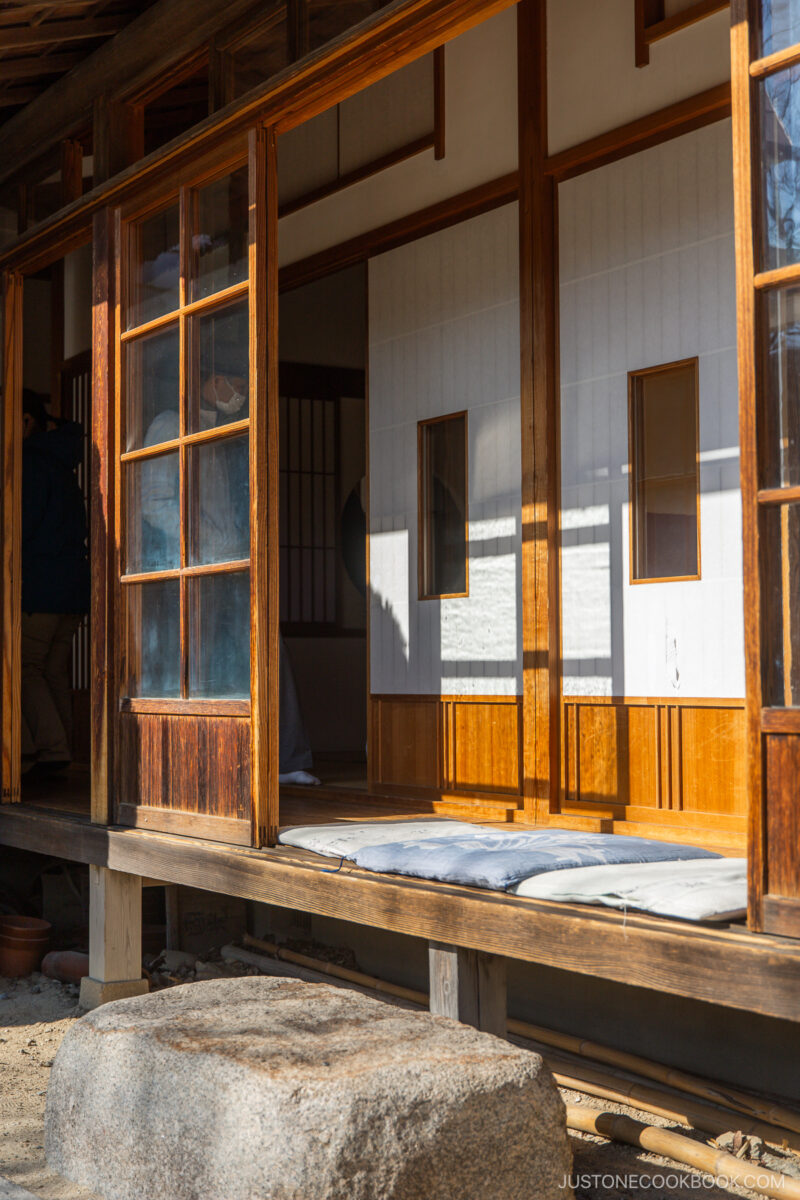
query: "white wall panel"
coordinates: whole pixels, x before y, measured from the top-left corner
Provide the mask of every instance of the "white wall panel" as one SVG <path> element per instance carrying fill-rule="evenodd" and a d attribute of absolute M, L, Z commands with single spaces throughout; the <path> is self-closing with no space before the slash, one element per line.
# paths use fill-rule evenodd
<path fill-rule="evenodd" d="M 730 122 L 724 121 L 567 182 L 559 189 L 560 261 L 562 552 L 562 596 L 564 687 L 566 694 L 665 695 L 732 698 L 744 695 L 741 526 Z M 696 356 L 699 360 L 701 520 L 701 581 L 629 584 L 627 371 Z"/>
<path fill-rule="evenodd" d="M 730 78 L 730 13 L 726 10 L 707 18 L 651 46 L 650 64 L 637 69 L 634 56 L 634 6 L 631 0 L 547 0 L 549 153 L 555 153 L 719 84 Z"/>
<path fill-rule="evenodd" d="M 518 209 L 514 203 L 371 260 L 369 267 L 371 687 L 374 693 L 448 694 L 516 694 L 521 690 L 520 465 L 518 238 Z M 469 597 L 457 599 L 419 601 L 417 571 L 417 421 L 466 409 L 468 413 Z"/>
<path fill-rule="evenodd" d="M 281 265 L 297 260 L 515 170 L 518 165 L 516 7 L 512 7 L 448 43 L 445 48 L 446 155 L 435 161 L 433 150 L 425 151 L 279 221 L 279 252 Z"/>

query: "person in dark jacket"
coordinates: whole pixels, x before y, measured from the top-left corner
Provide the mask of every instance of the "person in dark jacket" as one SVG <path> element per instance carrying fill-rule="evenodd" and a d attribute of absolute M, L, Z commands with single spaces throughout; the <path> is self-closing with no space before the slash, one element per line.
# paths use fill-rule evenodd
<path fill-rule="evenodd" d="M 23 394 L 22 540 L 22 771 L 36 767 L 47 772 L 68 765 L 71 760 L 72 721 L 69 670 L 73 638 L 82 617 L 88 609 L 90 591 L 85 503 L 75 473 L 82 456 L 83 430 L 79 423 L 50 419 L 42 397 L 26 388 Z"/>

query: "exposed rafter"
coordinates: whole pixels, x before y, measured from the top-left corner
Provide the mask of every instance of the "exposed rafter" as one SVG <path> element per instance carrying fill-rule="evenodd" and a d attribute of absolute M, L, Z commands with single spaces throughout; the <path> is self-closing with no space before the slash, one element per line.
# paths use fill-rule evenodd
<path fill-rule="evenodd" d="M 0 182 L 8 179 L 50 146 L 71 135 L 90 120 L 95 102 L 105 98 L 118 98 L 123 81 L 127 95 L 133 94 L 155 78 L 166 75 L 176 64 L 209 43 L 216 33 L 259 7 L 258 0 L 186 0 L 159 0 L 78 65 L 67 75 L 59 79 L 0 127 Z M 38 36 L 54 25 L 45 24 L 19 36 Z M 104 21 L 119 21 L 119 17 L 97 17 L 88 19 L 96 25 Z M 0 28 L 0 53 L 3 48 L 2 36 L 11 32 Z M 74 22 L 57 22 L 69 26 Z"/>
<path fill-rule="evenodd" d="M 129 15 L 123 14 L 97 18 L 77 18 L 66 21 L 47 22 L 36 26 L 30 24 L 0 27 L 0 52 L 17 51 L 76 41 L 83 41 L 109 38 L 118 33 L 129 21 Z"/>
<path fill-rule="evenodd" d="M 8 60 L 0 60 L 0 83 L 5 84 L 20 80 L 36 79 L 43 76 L 65 73 L 73 68 L 85 56 L 79 52 L 73 53 L 40 55 Z"/>

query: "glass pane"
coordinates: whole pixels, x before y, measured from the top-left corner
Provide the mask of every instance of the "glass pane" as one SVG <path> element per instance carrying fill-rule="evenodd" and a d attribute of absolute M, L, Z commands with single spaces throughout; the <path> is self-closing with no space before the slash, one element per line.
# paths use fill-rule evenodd
<path fill-rule="evenodd" d="M 632 377 L 632 419 L 633 577 L 638 580 L 690 577 L 698 574 L 697 455 L 697 414 L 696 365 L 691 363 Z"/>
<path fill-rule="evenodd" d="M 421 532 L 423 543 L 423 596 L 462 594 L 467 591 L 467 524 L 466 417 L 462 415 L 422 425 L 423 518 Z"/>
<path fill-rule="evenodd" d="M 189 578 L 190 659 L 189 686 L 190 695 L 195 698 L 227 698 L 250 699 L 250 589 L 249 572 L 234 572 Z"/>
<path fill-rule="evenodd" d="M 766 56 L 794 45 L 800 41 L 800 5 L 797 0 L 760 0 L 761 38 L 761 55 Z"/>
<path fill-rule="evenodd" d="M 126 574 L 174 569 L 180 566 L 179 457 L 177 451 L 126 465 Z"/>
<path fill-rule="evenodd" d="M 763 660 L 765 667 L 764 704 L 768 706 L 791 707 L 800 705 L 800 569 L 800 505 L 792 504 L 762 510 L 762 546 L 760 557 L 765 573 L 763 593 L 765 601 L 765 618 Z"/>
<path fill-rule="evenodd" d="M 765 270 L 800 261 L 800 65 L 795 65 L 768 78 L 759 84 L 762 134 L 762 265 Z"/>
<path fill-rule="evenodd" d="M 179 584 L 177 580 L 130 585 L 124 588 L 127 621 L 126 658 L 127 689 L 126 694 L 131 697 L 174 698 L 180 696 L 180 651 Z"/>
<path fill-rule="evenodd" d="M 179 287 L 180 265 L 179 208 L 175 205 L 142 222 L 132 230 L 128 322 L 127 327 L 131 328 L 177 309 L 179 302 Z"/>
<path fill-rule="evenodd" d="M 138 339 L 127 344 L 127 390 L 124 446 L 127 451 L 172 440 L 179 435 L 179 332 L 176 324 L 165 331 Z"/>
<path fill-rule="evenodd" d="M 245 435 L 220 440 L 190 448 L 189 457 L 190 550 L 189 559 L 191 566 L 249 558 L 249 438 Z"/>
<path fill-rule="evenodd" d="M 800 288 L 795 287 L 770 293 L 766 299 L 766 322 L 768 337 L 768 351 L 766 381 L 767 398 L 764 441 L 767 448 L 764 485 L 769 487 L 782 486 L 794 486 L 800 484 Z"/>
<path fill-rule="evenodd" d="M 192 318 L 190 324 L 193 352 L 193 386 L 190 401 L 189 428 L 191 432 L 222 426 L 248 418 L 249 350 L 248 305 L 244 301 L 222 307 L 200 317 Z"/>
<path fill-rule="evenodd" d="M 194 254 L 192 298 L 198 299 L 243 281 L 248 278 L 248 169 L 244 167 L 202 189 L 197 193 L 197 223 L 192 242 Z"/>

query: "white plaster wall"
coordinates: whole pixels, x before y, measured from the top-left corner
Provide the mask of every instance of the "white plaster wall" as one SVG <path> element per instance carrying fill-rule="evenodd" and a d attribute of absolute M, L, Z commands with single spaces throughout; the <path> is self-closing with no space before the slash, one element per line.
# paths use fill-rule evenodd
<path fill-rule="evenodd" d="M 452 694 L 518 694 L 521 689 L 520 468 L 518 210 L 514 203 L 370 260 L 369 270 L 370 570 L 371 596 L 371 690 L 375 693 Z M 417 421 L 467 409 L 468 415 L 469 597 L 457 599 L 419 601 L 417 571 Z"/>
<path fill-rule="evenodd" d="M 279 224 L 279 255 L 281 265 L 297 260 L 515 170 L 518 162 L 517 123 L 516 10 L 513 6 L 447 44 L 445 51 L 445 98 L 446 156 L 437 162 L 431 149 L 282 219 Z"/>
<path fill-rule="evenodd" d="M 730 79 L 730 15 L 727 9 L 651 46 L 649 66 L 637 69 L 634 58 L 634 6 L 631 0 L 548 0 L 548 95 L 549 153 L 557 152 Z"/>
<path fill-rule="evenodd" d="M 567 694 L 650 696 L 739 697 L 744 695 L 742 572 L 732 192 L 731 126 L 724 121 L 565 183 L 559 190 L 561 300 L 562 590 L 564 689 Z M 701 581 L 629 584 L 627 371 L 698 355 L 701 471 Z"/>

